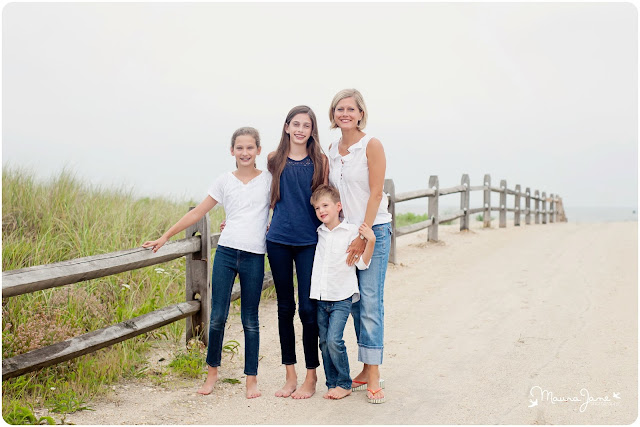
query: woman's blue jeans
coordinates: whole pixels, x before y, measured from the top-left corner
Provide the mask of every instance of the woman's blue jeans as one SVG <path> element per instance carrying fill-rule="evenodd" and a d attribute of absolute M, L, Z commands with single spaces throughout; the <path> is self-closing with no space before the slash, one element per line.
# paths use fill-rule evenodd
<path fill-rule="evenodd" d="M 208 350 L 206 361 L 210 367 L 220 367 L 225 325 L 228 317 L 232 289 L 236 275 L 239 275 L 241 291 L 241 319 L 244 331 L 245 349 L 245 364 L 244 371 L 245 375 L 257 375 L 258 365 L 259 337 L 259 327 L 258 310 L 261 294 L 264 275 L 264 254 L 257 254 L 222 246 L 217 246 L 212 271 L 212 305 L 210 321 Z"/>
<path fill-rule="evenodd" d="M 267 252 L 277 295 L 278 317 L 278 324 L 282 358 L 282 364 L 289 365 L 297 363 L 295 347 L 296 342 L 293 322 L 296 309 L 293 275 L 293 266 L 295 261 L 298 290 L 298 311 L 302 326 L 302 337 L 306 369 L 314 369 L 319 366 L 318 341 L 317 306 L 316 300 L 309 299 L 310 294 L 311 276 L 316 245 L 296 246 L 277 243 L 267 240 Z"/>
<path fill-rule="evenodd" d="M 318 312 L 317 312 L 319 332 L 319 344 L 321 350 L 326 380 L 326 384 L 329 389 L 339 387 L 350 391 L 352 383 L 347 352 L 343 336 L 346 323 L 349 315 L 351 311 L 352 301 L 351 297 L 340 301 L 318 301 Z"/>
<path fill-rule="evenodd" d="M 384 283 L 387 269 L 391 240 L 391 223 L 376 225 L 372 227 L 376 237 L 376 241 L 369 268 L 365 270 L 356 270 L 359 284 L 360 300 L 352 304 L 352 312 L 358 344 L 358 360 L 366 364 L 375 365 L 381 365 L 383 357 L 384 325 L 384 307 L 383 303 Z"/>

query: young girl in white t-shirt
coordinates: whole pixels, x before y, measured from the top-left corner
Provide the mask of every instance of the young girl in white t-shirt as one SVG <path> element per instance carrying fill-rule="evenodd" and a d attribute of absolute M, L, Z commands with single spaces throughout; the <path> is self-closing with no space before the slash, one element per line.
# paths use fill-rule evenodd
<path fill-rule="evenodd" d="M 245 339 L 245 354 L 246 398 L 254 398 L 261 395 L 257 385 L 259 334 L 258 310 L 264 274 L 264 255 L 266 251 L 266 236 L 270 197 L 271 175 L 256 168 L 255 161 L 261 150 L 259 133 L 255 128 L 244 127 L 237 130 L 232 136 L 231 153 L 236 159 L 237 169 L 217 178 L 208 191 L 208 195 L 197 207 L 186 214 L 157 240 L 145 242 L 142 246 L 157 251 L 166 243 L 169 238 L 197 222 L 218 203 L 225 207 L 226 225 L 219 239 L 212 270 L 212 303 L 207 357 L 208 377 L 198 392 L 205 395 L 211 393 L 218 379 L 218 368 L 220 364 L 225 324 L 228 316 L 231 292 L 236 275 L 240 276 L 241 292 L 241 316 Z"/>

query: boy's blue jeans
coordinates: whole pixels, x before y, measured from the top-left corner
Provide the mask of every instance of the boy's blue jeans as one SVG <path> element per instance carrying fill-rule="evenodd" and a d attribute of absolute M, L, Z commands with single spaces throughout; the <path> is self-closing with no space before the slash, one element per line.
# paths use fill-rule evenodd
<path fill-rule="evenodd" d="M 375 365 L 381 365 L 383 357 L 384 325 L 384 307 L 383 303 L 384 285 L 389 255 L 391 240 L 391 223 L 377 224 L 372 227 L 376 237 L 374 249 L 369 268 L 364 270 L 356 269 L 360 294 L 360 301 L 353 303 L 352 310 L 355 330 L 358 342 L 358 360 L 366 364 Z"/>
<path fill-rule="evenodd" d="M 237 274 L 239 275 L 241 291 L 241 319 L 244 331 L 245 349 L 245 364 L 244 371 L 245 375 L 257 375 L 259 342 L 259 329 L 258 308 L 260 300 L 264 275 L 264 254 L 256 254 L 219 245 L 216 250 L 212 271 L 212 303 L 209 334 L 209 341 L 206 362 L 211 367 L 220 367 L 225 325 L 228 317 L 232 288 Z"/>
<path fill-rule="evenodd" d="M 344 329 L 352 307 L 351 297 L 340 301 L 317 301 L 317 310 L 319 334 L 319 343 L 322 355 L 327 387 L 330 388 L 340 387 L 347 390 L 351 390 L 352 381 L 350 375 L 350 371 L 346 347 L 343 338 Z"/>

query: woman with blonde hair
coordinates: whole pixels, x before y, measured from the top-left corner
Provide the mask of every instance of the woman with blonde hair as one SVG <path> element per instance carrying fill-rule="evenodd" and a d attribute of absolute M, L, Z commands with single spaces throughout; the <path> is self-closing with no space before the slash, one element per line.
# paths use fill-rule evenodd
<path fill-rule="evenodd" d="M 332 129 L 339 128 L 341 132 L 341 138 L 330 145 L 328 154 L 330 167 L 329 182 L 340 191 L 345 221 L 355 224 L 366 223 L 375 233 L 376 241 L 370 267 L 366 270 L 357 270 L 361 299 L 352 305 L 352 312 L 358 343 L 358 360 L 364 363 L 363 370 L 353 379 L 352 390 L 366 390 L 369 403 L 383 403 L 385 399 L 379 368 L 383 358 L 384 318 L 383 293 L 390 247 L 391 225 L 391 214 L 387 211 L 388 202 L 383 190 L 386 167 L 386 158 L 382 144 L 379 140 L 363 132 L 367 122 L 367 110 L 361 93 L 355 89 L 346 89 L 337 93 L 332 100 L 329 115 Z M 366 244 L 364 236 L 360 235 L 349 245 L 347 263 L 352 266 L 364 251 Z"/>

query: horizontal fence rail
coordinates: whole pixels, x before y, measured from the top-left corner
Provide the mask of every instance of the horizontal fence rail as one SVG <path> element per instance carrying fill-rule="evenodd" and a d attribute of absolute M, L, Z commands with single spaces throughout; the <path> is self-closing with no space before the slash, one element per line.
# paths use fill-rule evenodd
<path fill-rule="evenodd" d="M 182 319 L 186 319 L 186 341 L 199 336 L 204 343 L 208 343 L 211 285 L 211 249 L 217 247 L 220 233 L 211 234 L 208 213 L 198 223 L 186 229 L 186 238 L 165 244 L 156 254 L 151 249 L 137 248 L 80 258 L 72 260 L 3 272 L 2 299 L 107 276 L 158 264 L 185 257 L 185 301 L 94 331 L 61 342 L 2 360 L 2 381 L 49 366 L 66 361 L 134 337 Z M 394 180 L 386 179 L 384 189 L 389 197 L 389 211 L 392 215 L 393 232 L 389 262 L 396 263 L 396 237 L 428 228 L 428 240 L 437 241 L 438 224 L 460 219 L 460 230 L 468 230 L 470 214 L 483 213 L 484 227 L 491 224 L 490 211 L 500 211 L 500 227 L 506 226 L 506 212 L 514 212 L 514 225 L 520 225 L 520 215 L 525 214 L 525 224 L 530 224 L 532 213 L 536 224 L 566 220 L 562 206 L 562 199 L 553 194 L 548 197 L 537 190 L 532 194 L 529 188 L 522 192 L 519 185 L 509 190 L 504 179 L 499 187 L 491 186 L 490 175 L 485 175 L 482 186 L 470 186 L 468 175 L 463 175 L 461 185 L 440 189 L 437 176 L 430 176 L 428 189 L 395 194 Z M 428 197 L 428 220 L 410 225 L 396 228 L 395 203 Z M 460 210 L 444 215 L 438 214 L 439 196 L 460 194 Z M 470 209 L 469 204 L 470 191 L 484 191 L 483 207 Z M 263 290 L 273 285 L 272 272 L 266 272 L 263 281 Z M 491 192 L 501 193 L 499 207 L 491 206 Z M 240 298 L 240 286 L 237 282 L 232 289 L 231 301 Z M 513 209 L 506 206 L 506 195 L 514 196 Z M 521 199 L 524 199 L 524 208 L 520 208 Z"/>
<path fill-rule="evenodd" d="M 208 214 L 196 224 L 186 230 L 187 238 L 167 243 L 155 253 L 150 249 L 141 247 L 54 263 L 3 272 L 2 297 L 7 298 L 111 275 L 166 262 L 182 257 L 186 258 L 186 302 L 171 305 L 123 322 L 3 360 L 2 365 L 2 381 L 49 366 L 69 360 L 145 333 L 182 319 L 187 320 L 186 341 L 198 335 L 206 343 L 208 339 L 210 280 L 210 266 L 211 248 L 217 247 L 220 233 L 210 234 Z M 264 275 L 263 290 L 274 285 L 270 270 Z M 240 298 L 240 286 L 237 282 L 232 289 L 231 302 Z"/>

